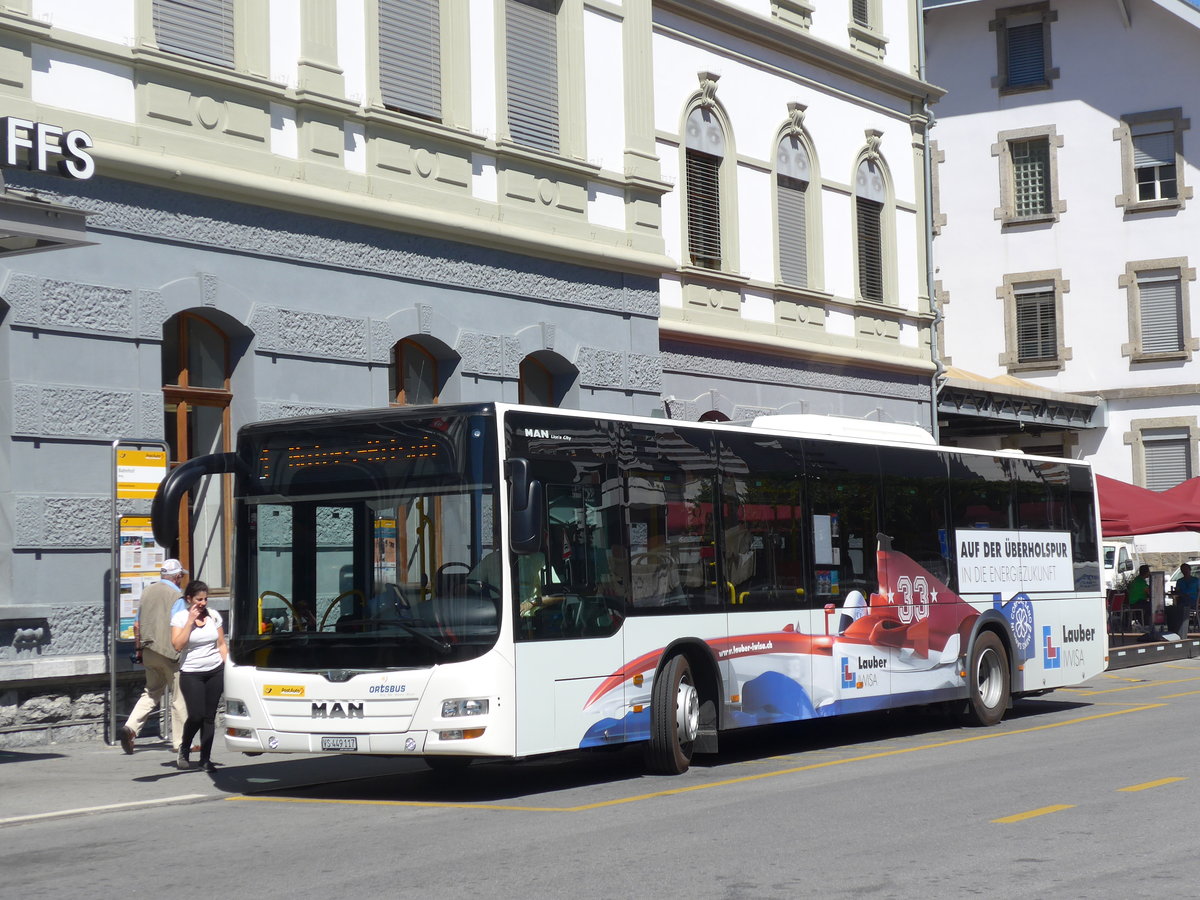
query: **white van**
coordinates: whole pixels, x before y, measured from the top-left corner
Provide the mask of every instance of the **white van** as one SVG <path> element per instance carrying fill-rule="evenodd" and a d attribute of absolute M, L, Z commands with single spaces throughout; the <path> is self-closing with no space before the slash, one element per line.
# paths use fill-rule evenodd
<path fill-rule="evenodd" d="M 1118 576 L 1134 571 L 1134 549 L 1131 543 L 1119 541 L 1104 541 L 1102 547 L 1103 551 L 1102 562 L 1102 574 L 1105 591 L 1112 589 L 1115 580 Z"/>

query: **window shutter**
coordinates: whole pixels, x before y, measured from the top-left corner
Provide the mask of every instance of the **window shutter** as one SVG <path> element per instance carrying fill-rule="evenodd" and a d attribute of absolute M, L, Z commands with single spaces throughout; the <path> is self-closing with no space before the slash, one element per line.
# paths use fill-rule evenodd
<path fill-rule="evenodd" d="M 717 269 L 721 268 L 721 233 L 719 177 L 720 158 L 689 148 L 686 152 L 686 171 L 688 250 L 692 264 L 706 268 Z"/>
<path fill-rule="evenodd" d="M 1014 213 L 1017 217 L 1024 217 L 1049 214 L 1051 210 L 1051 193 L 1048 138 L 1015 141 L 1010 144 L 1013 171 Z"/>
<path fill-rule="evenodd" d="M 1165 491 L 1191 478 L 1190 464 L 1189 443 L 1188 438 L 1161 438 L 1151 439 L 1143 434 L 1144 457 L 1146 476 L 1146 488 L 1157 491 Z"/>
<path fill-rule="evenodd" d="M 1175 136 L 1173 131 L 1133 135 L 1134 164 L 1137 169 L 1148 166 L 1175 165 Z"/>
<path fill-rule="evenodd" d="M 1007 42 L 1007 86 L 1015 87 L 1042 84 L 1046 82 L 1043 36 L 1043 22 L 1033 23 L 1006 28 Z"/>
<path fill-rule="evenodd" d="M 379 74 L 382 99 L 386 107 L 437 120 L 441 117 L 440 0 L 378 0 L 379 52 Z"/>
<path fill-rule="evenodd" d="M 779 246 L 779 263 L 781 282 L 797 287 L 808 287 L 807 250 L 807 185 L 804 181 L 780 175 L 777 181 L 778 232 Z"/>
<path fill-rule="evenodd" d="M 234 67 L 234 0 L 153 0 L 153 23 L 156 42 L 161 50 L 228 68 Z"/>
<path fill-rule="evenodd" d="M 798 287 L 808 287 L 807 246 L 807 192 L 811 176 L 811 167 L 807 149 L 797 136 L 784 137 L 777 148 L 777 189 L 779 276 L 781 282 Z"/>
<path fill-rule="evenodd" d="M 1057 337 L 1055 295 L 1054 290 L 1019 293 L 1015 295 L 1018 362 L 1026 362 L 1042 360 L 1052 360 L 1057 358 Z"/>
<path fill-rule="evenodd" d="M 882 254 L 882 215 L 883 207 L 881 203 L 858 196 L 856 198 L 859 280 L 860 291 L 863 298 L 880 302 L 884 301 Z"/>
<path fill-rule="evenodd" d="M 1137 279 L 1140 305 L 1141 350 L 1145 353 L 1181 351 L 1183 346 L 1181 296 L 1180 283 L 1177 275 L 1154 275 Z"/>
<path fill-rule="evenodd" d="M 870 0 L 852 0 L 852 13 L 853 21 L 858 25 L 864 27 L 870 27 Z"/>
<path fill-rule="evenodd" d="M 559 127 L 557 9 L 557 0 L 508 0 L 506 7 L 507 94 L 509 132 L 516 143 L 555 153 L 559 151 Z"/>

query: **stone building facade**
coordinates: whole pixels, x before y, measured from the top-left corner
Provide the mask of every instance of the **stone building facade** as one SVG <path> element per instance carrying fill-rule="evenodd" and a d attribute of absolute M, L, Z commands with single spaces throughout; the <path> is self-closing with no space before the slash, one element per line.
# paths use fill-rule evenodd
<path fill-rule="evenodd" d="M 229 446 L 238 427 L 261 419 L 437 400 L 502 400 L 671 417 L 740 417 L 760 410 L 829 412 L 931 425 L 931 325 L 925 247 L 924 108 L 932 89 L 920 79 L 917 3 L 655 2 L 648 0 L 206 0 L 185 4 L 162 0 L 3 0 L 0 4 L 0 97 L 10 118 L 86 132 L 96 172 L 80 180 L 10 162 L 3 177 L 21 195 L 86 213 L 87 245 L 0 258 L 0 747 L 103 734 L 110 654 L 117 662 L 118 711 L 139 680 L 114 632 L 113 518 L 148 513 L 148 500 L 113 502 L 113 441 L 164 441 L 172 463 Z M 178 554 L 224 606 L 230 581 L 229 486 L 215 479 L 200 490 Z M 718 205 L 689 203 L 686 124 L 694 111 L 720 120 L 727 150 L 709 171 L 725 190 Z M 804 230 L 776 228 L 779 182 L 809 194 Z M 705 210 L 716 210 L 724 254 L 715 264 L 689 256 Z M 819 175 L 778 171 L 779 148 L 798 148 Z M 782 277 L 799 237 L 809 278 Z M 869 205 L 877 230 L 856 243 L 856 220 Z M 880 175 L 875 184 L 854 186 L 857 172 Z M 879 269 L 863 296 L 861 269 Z"/>

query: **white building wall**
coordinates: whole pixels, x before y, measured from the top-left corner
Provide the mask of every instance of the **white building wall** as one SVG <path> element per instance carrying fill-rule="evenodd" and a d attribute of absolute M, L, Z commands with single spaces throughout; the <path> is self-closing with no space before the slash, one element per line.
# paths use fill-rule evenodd
<path fill-rule="evenodd" d="M 298 84 L 298 67 L 301 51 L 301 22 L 298 7 L 293 0 L 270 0 L 270 26 L 269 41 L 270 57 L 269 70 L 272 78 L 294 89 Z"/>
<path fill-rule="evenodd" d="M 996 296 L 1006 274 L 1060 270 L 1070 289 L 1062 298 L 1063 343 L 1069 354 L 1061 370 L 1023 370 L 1012 374 L 1047 389 L 1108 397 L 1107 427 L 1080 433 L 1076 454 L 1092 461 L 1100 474 L 1135 482 L 1134 452 L 1126 438 L 1138 420 L 1200 416 L 1200 352 L 1193 351 L 1191 360 L 1135 364 L 1121 351 L 1130 341 L 1128 294 L 1119 281 L 1132 261 L 1185 257 L 1190 268 L 1200 267 L 1200 197 L 1192 196 L 1179 209 L 1128 213 L 1115 200 L 1123 191 L 1121 142 L 1113 137 L 1121 116 L 1178 107 L 1192 126 L 1184 132 L 1182 182 L 1194 191 L 1200 186 L 1200 48 L 1200 12 L 1182 2 L 1151 0 L 1131 4 L 1131 26 L 1124 24 L 1117 4 L 1097 4 L 1079 0 L 1053 0 L 1057 20 L 1051 24 L 1052 65 L 1059 71 L 1049 90 L 1003 95 L 991 83 L 997 71 L 997 41 L 988 24 L 1007 3 L 990 0 L 928 11 L 927 28 L 929 80 L 952 88 L 935 109 L 937 123 L 932 135 L 946 160 L 938 168 L 939 210 L 947 220 L 934 245 L 936 277 L 950 296 L 945 309 L 945 348 L 955 366 L 990 377 L 1005 374 L 1004 302 Z M 1057 197 L 1066 204 L 1057 223 L 1002 227 L 993 212 L 1000 206 L 1000 159 L 991 152 L 1001 132 L 1052 125 L 1063 144 L 1057 150 Z M 1184 339 L 1200 336 L 1200 281 L 1187 282 L 1191 329 Z M 1161 552 L 1176 539 L 1149 541 Z"/>
<path fill-rule="evenodd" d="M 338 63 L 343 72 L 346 98 L 365 105 L 369 97 L 367 74 L 366 9 L 361 0 L 337 0 L 337 41 Z"/>
<path fill-rule="evenodd" d="M 620 172 L 624 169 L 625 132 L 622 23 L 605 14 L 584 10 L 584 52 L 586 103 L 587 161 L 609 171 Z"/>
<path fill-rule="evenodd" d="M 63 0 L 34 0 L 30 5 L 30 13 L 34 19 L 46 22 L 55 28 L 88 36 L 96 40 L 108 41 L 126 46 L 133 46 L 136 29 L 135 20 L 135 8 L 137 0 Z"/>

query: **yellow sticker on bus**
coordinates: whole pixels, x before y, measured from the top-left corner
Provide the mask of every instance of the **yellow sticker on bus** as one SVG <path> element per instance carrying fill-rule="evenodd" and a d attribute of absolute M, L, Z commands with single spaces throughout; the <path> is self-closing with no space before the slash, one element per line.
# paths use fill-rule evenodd
<path fill-rule="evenodd" d="M 268 684 L 263 686 L 263 697 L 286 697 L 303 698 L 305 695 L 305 687 L 301 685 L 276 685 Z"/>

